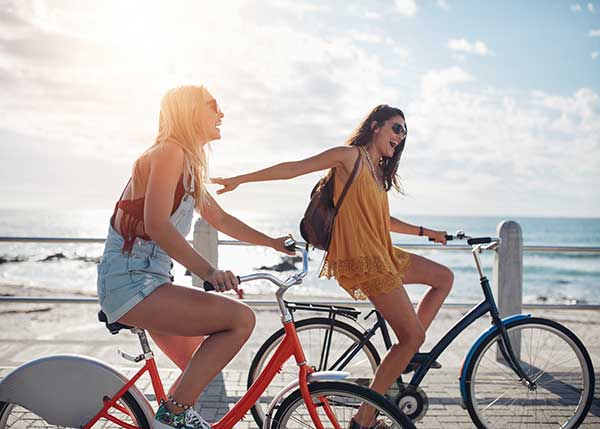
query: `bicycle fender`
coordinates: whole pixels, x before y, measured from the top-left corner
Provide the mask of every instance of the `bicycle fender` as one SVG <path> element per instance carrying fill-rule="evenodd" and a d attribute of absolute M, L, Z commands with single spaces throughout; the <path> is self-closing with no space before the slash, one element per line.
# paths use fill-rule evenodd
<path fill-rule="evenodd" d="M 271 424 L 271 416 L 274 409 L 284 396 L 286 396 L 289 392 L 299 388 L 299 380 L 294 380 L 279 391 L 274 397 L 267 409 L 263 423 L 262 429 L 268 429 Z M 350 374 L 349 372 L 341 371 L 319 371 L 308 374 L 307 383 L 325 381 L 338 381 L 346 379 Z"/>
<path fill-rule="evenodd" d="M 103 398 L 112 396 L 129 381 L 125 376 L 103 362 L 89 357 L 77 355 L 54 355 L 33 360 L 24 364 L 10 372 L 0 383 L 0 401 L 17 404 L 35 413 L 46 420 L 49 424 L 67 427 L 82 427 L 94 417 L 103 406 Z M 143 394 L 133 385 L 129 391 L 141 407 L 148 420 L 153 422 L 154 412 Z"/>
<path fill-rule="evenodd" d="M 459 380 L 461 397 L 464 405 L 466 398 L 466 391 L 467 389 L 465 377 L 465 372 L 471 361 L 474 355 L 474 353 L 481 343 L 491 336 L 495 335 L 498 329 L 495 325 L 491 325 L 490 328 L 483 332 L 472 346 L 462 363 Z M 502 319 L 502 322 L 504 326 L 514 321 L 530 318 L 531 314 L 515 314 Z"/>

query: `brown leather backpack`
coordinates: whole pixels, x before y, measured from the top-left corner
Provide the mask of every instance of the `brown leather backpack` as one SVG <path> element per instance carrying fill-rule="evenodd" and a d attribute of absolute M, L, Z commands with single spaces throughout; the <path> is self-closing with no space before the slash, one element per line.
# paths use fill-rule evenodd
<path fill-rule="evenodd" d="M 331 169 L 329 173 L 318 182 L 313 189 L 310 196 L 311 200 L 300 223 L 300 231 L 303 238 L 307 243 L 319 249 L 327 251 L 331 240 L 334 219 L 338 212 L 349 188 L 355 177 L 360 161 L 360 151 L 351 174 L 345 185 L 336 205 L 333 203 L 335 169 Z"/>

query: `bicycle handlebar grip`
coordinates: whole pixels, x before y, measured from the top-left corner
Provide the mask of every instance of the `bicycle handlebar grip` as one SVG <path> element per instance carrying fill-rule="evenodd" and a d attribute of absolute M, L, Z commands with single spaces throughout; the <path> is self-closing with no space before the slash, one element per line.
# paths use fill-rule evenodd
<path fill-rule="evenodd" d="M 455 238 L 453 237 L 455 236 L 446 234 L 445 237 L 447 241 L 453 240 Z M 430 241 L 434 241 L 434 239 L 430 237 L 427 239 Z"/>
<path fill-rule="evenodd" d="M 479 237 L 477 238 L 471 238 L 467 240 L 468 245 L 483 244 L 491 243 L 492 241 L 493 240 L 489 237 Z"/>
<path fill-rule="evenodd" d="M 296 248 L 296 241 L 291 238 L 289 238 L 284 241 L 284 248 L 290 251 L 294 251 Z"/>
<path fill-rule="evenodd" d="M 203 286 L 204 290 L 208 292 L 210 291 L 214 291 L 215 289 L 214 285 L 211 283 L 207 281 L 204 281 Z M 241 280 L 239 276 L 236 276 L 237 280 L 238 278 L 238 283 L 241 283 Z"/>

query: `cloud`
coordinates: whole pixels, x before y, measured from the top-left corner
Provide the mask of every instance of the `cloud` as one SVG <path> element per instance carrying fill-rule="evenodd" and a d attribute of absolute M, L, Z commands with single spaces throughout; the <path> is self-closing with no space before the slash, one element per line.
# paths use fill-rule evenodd
<path fill-rule="evenodd" d="M 353 30 L 349 34 L 352 39 L 356 41 L 368 43 L 377 44 L 382 43 L 383 40 L 381 36 L 373 33 L 361 32 Z"/>
<path fill-rule="evenodd" d="M 372 20 L 382 20 L 382 18 L 381 14 L 373 11 L 366 11 L 364 15 L 365 18 Z"/>
<path fill-rule="evenodd" d="M 570 204 L 580 204 L 573 215 L 594 214 L 597 204 L 590 200 L 599 196 L 595 183 L 600 182 L 600 160 L 596 154 L 600 149 L 600 95 L 591 89 L 580 89 L 570 96 L 559 96 L 545 92 L 517 93 L 496 89 L 477 89 L 473 86 L 457 86 L 453 83 L 468 81 L 470 73 L 459 69 L 430 70 L 422 79 L 421 90 L 405 110 L 410 133 L 400 170 L 412 206 L 428 205 L 427 200 L 434 198 L 437 206 L 456 207 L 456 195 L 462 195 L 464 200 L 478 201 L 479 213 L 530 213 L 547 214 L 551 211 L 557 215 L 568 213 Z M 392 211 L 401 212 L 408 202 L 391 200 Z M 432 77 L 434 82 L 444 81 L 445 85 L 431 85 Z"/>
<path fill-rule="evenodd" d="M 471 43 L 464 39 L 450 39 L 448 42 L 448 46 L 450 50 L 454 51 L 461 52 L 483 56 L 489 55 L 490 51 L 484 42 L 477 40 L 475 42 Z"/>
<path fill-rule="evenodd" d="M 496 214 L 500 213 L 598 215 L 600 208 L 595 184 L 600 182 L 600 104 L 598 92 L 584 87 L 565 97 L 548 92 L 524 93 L 484 86 L 488 83 L 465 67 L 441 67 L 425 71 L 417 78 L 405 60 L 413 48 L 409 40 L 396 39 L 384 33 L 341 31 L 330 22 L 331 14 L 316 10 L 295 16 L 283 8 L 252 0 L 222 3 L 175 2 L 163 10 L 156 2 L 141 10 L 124 10 L 128 3 L 117 3 L 117 10 L 103 2 L 74 3 L 72 7 L 32 11 L 2 8 L 10 28 L 0 27 L 0 175 L 4 180 L 2 191 L 5 201 L 67 206 L 80 203 L 110 208 L 123 185 L 135 157 L 153 141 L 157 126 L 158 104 L 163 89 L 186 82 L 207 84 L 225 111 L 222 140 L 212 143 L 211 172 L 226 176 L 257 169 L 280 161 L 307 157 L 342 143 L 370 109 L 381 102 L 396 105 L 406 112 L 410 133 L 400 170 L 409 198 L 389 197 L 394 212 L 438 213 L 443 205 L 445 213 Z M 273 214 L 285 210 L 300 215 L 317 174 L 290 181 L 254 184 L 218 200 L 230 211 L 253 210 Z M 65 194 L 55 201 L 40 189 L 47 183 Z M 25 183 L 17 182 L 20 166 L 29 159 Z M 477 51 L 477 42 L 465 42 L 471 51 Z M 356 9 L 359 15 L 346 14 L 364 18 L 366 9 Z M 174 37 L 164 30 L 176 28 Z M 202 16 L 201 32 L 196 16 Z M 457 50 L 462 55 L 477 53 Z M 171 20 L 174 26 L 160 26 Z"/>
<path fill-rule="evenodd" d="M 600 54 L 600 52 L 596 51 L 595 51 L 591 53 L 591 56 L 592 60 L 596 60 Z"/>
<path fill-rule="evenodd" d="M 600 29 L 594 29 L 589 31 L 589 37 L 600 37 Z"/>
<path fill-rule="evenodd" d="M 580 13 L 582 10 L 581 5 L 579 3 L 575 3 L 570 6 L 570 10 L 574 13 Z"/>
<path fill-rule="evenodd" d="M 450 8 L 447 0 L 437 0 L 437 3 L 439 7 L 445 10 L 449 10 L 449 8 Z"/>
<path fill-rule="evenodd" d="M 590 3 L 588 3 L 587 6 L 588 11 L 593 14 L 595 14 L 596 11 L 595 8 L 594 4 Z"/>
<path fill-rule="evenodd" d="M 398 14 L 405 16 L 411 17 L 416 15 L 417 11 L 417 5 L 415 0 L 394 0 L 395 9 Z"/>
<path fill-rule="evenodd" d="M 450 86 L 463 83 L 469 82 L 474 80 L 474 77 L 459 67 L 454 66 L 449 68 L 431 70 L 425 74 L 421 81 L 421 91 L 425 94 L 434 94 L 440 91 L 447 90 Z"/>
<path fill-rule="evenodd" d="M 357 3 L 349 3 L 346 8 L 347 13 L 351 16 L 358 17 L 362 19 L 381 21 L 383 18 L 381 13 L 368 9 L 361 4 Z"/>
<path fill-rule="evenodd" d="M 332 10 L 328 5 L 297 1 L 278 0 L 271 2 L 271 6 L 288 9 L 294 12 L 307 13 L 328 13 Z"/>

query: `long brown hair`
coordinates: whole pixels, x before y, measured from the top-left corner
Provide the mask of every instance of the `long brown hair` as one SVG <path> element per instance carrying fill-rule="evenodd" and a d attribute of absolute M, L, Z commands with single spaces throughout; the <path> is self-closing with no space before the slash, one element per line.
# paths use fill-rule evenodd
<path fill-rule="evenodd" d="M 349 138 L 346 143 L 353 146 L 365 146 L 372 141 L 374 130 L 370 127 L 374 120 L 378 126 L 382 126 L 385 121 L 395 116 L 400 116 L 405 120 L 404 114 L 400 109 L 383 104 L 375 107 L 364 119 Z M 401 193 L 404 193 L 397 172 L 400 159 L 405 146 L 406 139 L 406 135 L 395 149 L 394 154 L 391 158 L 383 157 L 381 164 L 383 169 L 384 190 L 389 191 L 392 187 Z"/>

